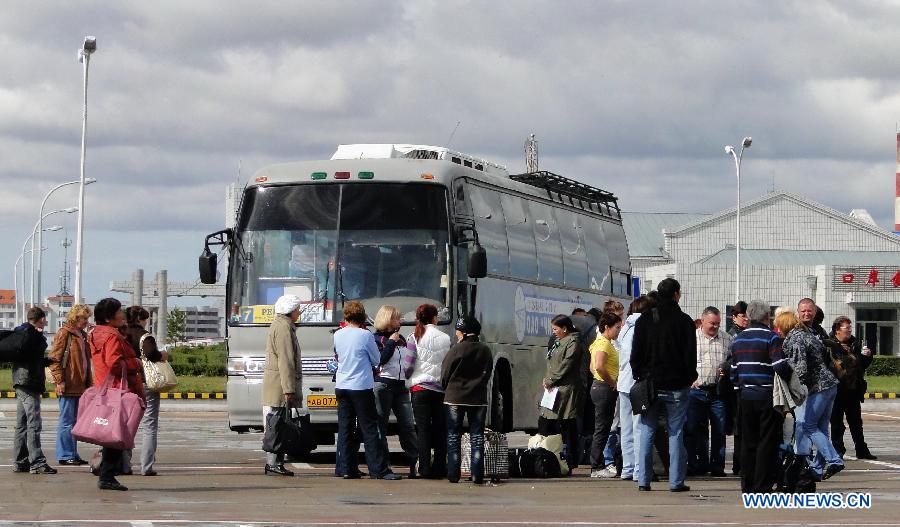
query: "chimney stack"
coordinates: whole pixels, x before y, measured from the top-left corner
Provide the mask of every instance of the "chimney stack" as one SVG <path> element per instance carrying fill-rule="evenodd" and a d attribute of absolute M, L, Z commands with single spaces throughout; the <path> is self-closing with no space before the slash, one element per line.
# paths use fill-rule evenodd
<path fill-rule="evenodd" d="M 896 178 L 895 187 L 895 233 L 900 234 L 900 131 L 897 134 L 897 167 L 895 176 Z"/>

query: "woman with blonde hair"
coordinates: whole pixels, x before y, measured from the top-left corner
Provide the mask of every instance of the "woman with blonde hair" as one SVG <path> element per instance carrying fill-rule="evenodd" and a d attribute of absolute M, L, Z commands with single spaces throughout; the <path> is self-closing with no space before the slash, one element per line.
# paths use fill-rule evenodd
<path fill-rule="evenodd" d="M 401 313 L 395 306 L 385 305 L 380 308 L 374 320 L 375 341 L 380 353 L 380 359 L 375 378 L 374 391 L 380 433 L 385 443 L 384 450 L 389 451 L 386 438 L 389 418 L 392 410 L 396 418 L 399 440 L 408 460 L 410 478 L 416 478 L 416 464 L 418 457 L 417 439 L 410 395 L 405 383 L 406 376 L 403 364 L 404 356 L 409 353 L 406 340 L 399 332 L 401 325 Z"/>
<path fill-rule="evenodd" d="M 837 391 L 838 379 L 830 370 L 826 362 L 826 349 L 812 329 L 802 324 L 793 312 L 785 312 L 776 317 L 775 325 L 786 335 L 782 348 L 783 355 L 788 359 L 795 373 L 808 390 L 807 399 L 795 409 L 796 431 L 795 455 L 811 457 L 813 444 L 817 451 L 815 458 L 810 460 L 810 467 L 825 481 L 844 469 L 844 463 L 831 442 L 829 431 L 832 410 Z"/>
<path fill-rule="evenodd" d="M 56 335 L 48 356 L 52 361 L 48 367 L 56 387 L 56 392 L 59 403 L 59 414 L 56 447 L 57 462 L 61 465 L 81 465 L 88 464 L 77 453 L 77 443 L 71 433 L 77 417 L 77 410 L 80 398 L 84 391 L 93 384 L 90 355 L 85 342 L 86 335 L 85 330 L 92 313 L 90 308 L 83 304 L 75 304 L 68 312 L 64 323 Z"/>

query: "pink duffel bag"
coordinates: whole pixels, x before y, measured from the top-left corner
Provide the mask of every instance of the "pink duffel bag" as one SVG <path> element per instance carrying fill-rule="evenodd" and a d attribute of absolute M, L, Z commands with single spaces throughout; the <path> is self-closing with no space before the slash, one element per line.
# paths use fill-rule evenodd
<path fill-rule="evenodd" d="M 102 385 L 89 387 L 80 398 L 76 422 L 71 434 L 76 440 L 104 447 L 124 450 L 133 448 L 136 434 L 146 406 L 145 402 L 142 398 L 128 390 L 126 370 L 123 365 L 121 388 L 112 387 L 113 374 L 108 374 Z"/>

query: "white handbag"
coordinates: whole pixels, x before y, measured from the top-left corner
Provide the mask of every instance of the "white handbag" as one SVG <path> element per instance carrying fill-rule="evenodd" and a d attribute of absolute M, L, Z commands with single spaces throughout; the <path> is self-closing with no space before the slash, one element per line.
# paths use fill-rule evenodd
<path fill-rule="evenodd" d="M 144 342 L 146 338 L 151 337 L 149 333 L 142 336 L 139 341 L 140 357 L 143 366 L 146 388 L 153 392 L 166 392 L 177 386 L 177 379 L 174 371 L 171 365 L 166 361 L 153 362 L 147 359 L 144 353 L 143 348 Z"/>

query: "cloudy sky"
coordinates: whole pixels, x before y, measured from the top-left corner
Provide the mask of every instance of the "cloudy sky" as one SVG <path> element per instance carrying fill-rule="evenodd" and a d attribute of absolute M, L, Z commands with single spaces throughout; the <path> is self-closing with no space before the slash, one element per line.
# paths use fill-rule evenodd
<path fill-rule="evenodd" d="M 0 288 L 12 288 L 12 270 L 23 240 L 36 221 L 41 198 L 51 186 L 78 178 L 81 124 L 82 70 L 75 57 L 85 34 L 97 35 L 99 49 L 91 61 L 87 172 L 101 182 L 87 188 L 84 291 L 89 302 L 108 294 L 108 281 L 127 278 L 139 266 L 149 274 L 164 268 L 177 280 L 194 281 L 203 234 L 222 227 L 225 186 L 272 162 L 330 157 L 337 144 L 365 142 L 445 144 L 459 121 L 451 147 L 524 170 L 523 143 L 529 132 L 538 135 L 542 167 L 616 192 L 625 210 L 711 212 L 734 205 L 734 169 L 722 146 L 753 135 L 741 173 L 746 200 L 776 188 L 798 193 L 842 211 L 866 207 L 882 228 L 892 228 L 896 123 L 900 118 L 900 66 L 893 44 L 900 41 L 900 4 L 886 1 L 831 2 L 779 1 L 463 2 L 455 1 L 363 2 L 190 1 L 141 2 L 23 2 L 6 5 L 0 20 L 0 44 L 5 51 L 0 86 L 0 245 Z M 62 259 L 61 232 L 45 235 L 44 293 L 56 292 Z M 76 205 L 75 185 L 51 197 L 48 210 Z M 75 238 L 73 215 L 56 220 Z"/>

